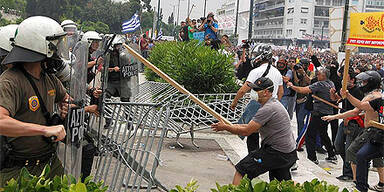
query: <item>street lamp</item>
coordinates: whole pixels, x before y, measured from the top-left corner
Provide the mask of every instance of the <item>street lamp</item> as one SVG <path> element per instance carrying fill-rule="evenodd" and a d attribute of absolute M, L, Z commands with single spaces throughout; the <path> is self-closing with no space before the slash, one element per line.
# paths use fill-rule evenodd
<path fill-rule="evenodd" d="M 204 0 L 204 18 L 206 15 L 206 4 L 207 0 Z"/>

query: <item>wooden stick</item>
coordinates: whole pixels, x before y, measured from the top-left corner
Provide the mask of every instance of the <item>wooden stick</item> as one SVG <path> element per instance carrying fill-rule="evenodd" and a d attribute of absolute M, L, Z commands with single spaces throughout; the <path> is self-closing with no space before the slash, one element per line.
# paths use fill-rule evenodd
<path fill-rule="evenodd" d="M 369 125 L 374 127 L 380 129 L 384 130 L 384 124 L 382 124 L 372 120 L 370 120 L 369 123 Z"/>
<path fill-rule="evenodd" d="M 315 95 L 312 95 L 312 97 L 320 101 L 333 107 L 337 109 L 343 109 L 339 107 L 334 104 L 330 103 L 330 102 L 323 99 Z"/>
<path fill-rule="evenodd" d="M 198 98 L 183 87 L 174 80 L 151 63 L 126 44 L 123 44 L 127 49 L 130 54 L 131 54 L 139 60 L 146 66 L 156 73 L 158 75 L 169 83 L 178 90 L 184 94 L 188 95 L 191 100 L 195 103 L 197 104 L 220 121 L 223 121 L 225 124 L 232 125 L 232 123 L 212 109 Z"/>
<path fill-rule="evenodd" d="M 345 62 L 344 69 L 343 77 L 342 86 L 342 92 L 345 92 L 347 89 L 347 84 L 348 80 L 347 79 L 349 70 L 350 58 L 350 49 L 347 49 L 346 52 Z M 345 99 L 345 96 L 343 96 L 343 99 Z"/>

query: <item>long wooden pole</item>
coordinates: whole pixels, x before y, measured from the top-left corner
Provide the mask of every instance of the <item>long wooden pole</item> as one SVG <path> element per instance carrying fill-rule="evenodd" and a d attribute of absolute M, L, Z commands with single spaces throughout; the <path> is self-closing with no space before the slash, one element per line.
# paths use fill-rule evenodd
<path fill-rule="evenodd" d="M 349 70 L 350 58 L 350 49 L 346 49 L 345 65 L 344 66 L 343 80 L 342 85 L 342 90 L 344 93 L 347 89 L 348 78 L 347 80 Z M 343 99 L 345 99 L 345 96 L 343 96 Z"/>
<path fill-rule="evenodd" d="M 370 126 L 372 126 L 376 128 L 384 130 L 384 124 L 382 124 L 372 120 L 369 121 Z"/>
<path fill-rule="evenodd" d="M 330 102 L 323 99 L 315 95 L 312 95 L 312 97 L 320 101 L 333 107 L 337 109 L 342 109 L 334 104 L 330 103 Z"/>
<path fill-rule="evenodd" d="M 158 75 L 169 83 L 179 91 L 189 96 L 190 99 L 201 107 L 206 111 L 216 118 L 220 121 L 223 121 L 225 124 L 232 125 L 232 123 L 212 109 L 198 98 L 187 90 L 174 80 L 151 63 L 126 44 L 123 44 L 127 49 L 130 54 L 131 54 L 139 60 L 146 66 L 156 73 Z"/>

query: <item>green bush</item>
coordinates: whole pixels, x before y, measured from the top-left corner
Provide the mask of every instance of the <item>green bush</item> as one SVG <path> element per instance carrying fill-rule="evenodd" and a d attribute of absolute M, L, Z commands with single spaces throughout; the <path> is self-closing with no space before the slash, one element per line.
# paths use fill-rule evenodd
<path fill-rule="evenodd" d="M 46 165 L 43 171 L 39 177 L 31 175 L 25 167 L 21 169 L 20 175 L 16 182 L 16 179 L 11 179 L 4 188 L 0 188 L 0 192 L 4 191 L 5 192 L 104 192 L 109 188 L 106 186 L 103 187 L 103 181 L 97 183 L 93 182 L 91 175 L 84 180 L 84 184 L 80 178 L 78 182 L 73 176 L 69 176 L 65 175 L 61 177 L 57 176 L 54 177 L 53 180 L 46 178 L 50 170 L 49 165 Z"/>
<path fill-rule="evenodd" d="M 329 185 L 324 181 L 319 181 L 318 179 L 314 179 L 310 182 L 306 182 L 303 184 L 296 184 L 292 181 L 284 181 L 280 182 L 276 180 L 272 181 L 268 183 L 256 178 L 251 181 L 246 175 L 241 181 L 240 185 L 236 186 L 230 184 L 228 185 L 220 186 L 217 182 L 216 185 L 217 189 L 211 189 L 211 192 L 339 192 L 339 187 L 333 185 Z M 187 184 L 187 187 L 183 188 L 178 186 L 170 192 L 194 192 L 198 189 L 197 181 L 193 180 Z M 342 192 L 348 192 L 348 189 L 343 189 Z"/>
<path fill-rule="evenodd" d="M 237 91 L 238 87 L 235 82 L 233 59 L 233 55 L 228 55 L 224 54 L 219 51 L 213 50 L 209 47 L 199 44 L 198 41 L 192 41 L 188 42 L 166 42 L 157 44 L 153 49 L 148 60 L 192 93 L 198 94 L 211 93 L 228 93 Z M 148 81 L 165 82 L 150 69 L 146 69 L 145 74 Z"/>

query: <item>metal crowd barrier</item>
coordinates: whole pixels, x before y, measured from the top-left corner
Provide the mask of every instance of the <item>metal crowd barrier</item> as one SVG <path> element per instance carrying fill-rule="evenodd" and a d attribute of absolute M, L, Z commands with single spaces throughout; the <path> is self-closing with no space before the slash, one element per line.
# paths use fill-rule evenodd
<path fill-rule="evenodd" d="M 170 108 L 162 104 L 144 103 L 135 103 L 107 102 L 105 105 L 105 113 L 104 117 L 112 120 L 112 126 L 108 129 L 104 129 L 101 121 L 105 118 L 91 118 L 88 131 L 96 141 L 99 151 L 97 162 L 95 166 L 94 177 L 95 181 L 103 180 L 105 185 L 109 186 L 109 191 L 138 191 L 142 189 L 149 191 L 154 188 L 158 187 L 166 191 L 168 190 L 155 178 L 156 170 L 160 162 L 160 154 L 164 138 L 167 132 L 168 122 L 170 115 Z"/>
<path fill-rule="evenodd" d="M 183 94 L 169 84 L 168 83 L 152 82 L 148 81 L 141 84 L 136 88 L 138 94 L 133 99 L 134 102 L 168 103 L 167 105 L 170 110 L 170 118 L 168 124 L 168 129 L 176 134 L 176 141 L 180 147 L 184 147 L 179 141 L 180 135 L 189 133 L 193 144 L 198 147 L 194 140 L 194 132 L 202 130 L 209 129 L 211 124 L 217 122 L 216 118 L 215 118 L 189 99 L 188 95 Z M 249 100 L 249 95 L 247 94 L 244 98 L 240 99 L 235 110 L 231 111 L 230 106 L 236 94 L 234 93 L 226 93 L 224 94 L 206 94 L 194 95 L 196 96 L 221 115 L 233 123 L 237 123 Z"/>

